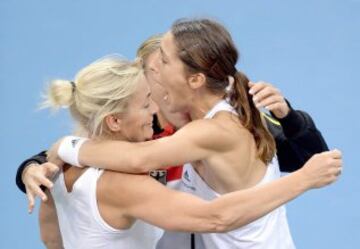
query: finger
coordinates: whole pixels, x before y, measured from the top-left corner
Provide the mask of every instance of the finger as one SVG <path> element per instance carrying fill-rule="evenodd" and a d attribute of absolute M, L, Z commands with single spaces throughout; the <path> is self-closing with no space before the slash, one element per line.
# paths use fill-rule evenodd
<path fill-rule="evenodd" d="M 342 152 L 338 149 L 333 149 L 331 152 L 331 153 L 334 158 L 338 158 L 338 159 L 342 158 Z"/>
<path fill-rule="evenodd" d="M 327 151 L 320 153 L 321 156 L 331 159 L 342 159 L 342 154 L 340 150 L 336 149 L 335 150 Z"/>
<path fill-rule="evenodd" d="M 270 96 L 257 103 L 256 105 L 258 108 L 263 107 L 267 107 L 274 104 L 278 103 L 280 104 L 284 104 L 286 103 L 282 97 L 277 95 L 274 95 Z"/>
<path fill-rule="evenodd" d="M 56 174 L 59 170 L 59 167 L 56 165 L 51 163 L 47 163 L 46 166 L 44 165 L 45 167 L 48 171 L 52 175 Z"/>
<path fill-rule="evenodd" d="M 332 168 L 330 172 L 331 174 L 335 176 L 339 176 L 342 172 L 342 167 L 338 167 L 336 168 Z"/>
<path fill-rule="evenodd" d="M 273 112 L 280 109 L 282 105 L 281 103 L 276 103 L 269 105 L 265 106 L 265 108 L 269 111 Z"/>
<path fill-rule="evenodd" d="M 249 80 L 248 85 L 250 88 L 254 86 L 256 84 L 254 82 L 250 81 Z"/>
<path fill-rule="evenodd" d="M 38 180 L 39 184 L 44 186 L 48 188 L 49 189 L 53 187 L 53 183 L 47 178 L 42 176 L 38 178 Z"/>
<path fill-rule="evenodd" d="M 34 196 L 31 191 L 27 189 L 27 192 L 26 192 L 28 200 L 28 213 L 31 214 L 35 205 L 35 203 Z"/>
<path fill-rule="evenodd" d="M 271 87 L 266 87 L 264 88 L 259 91 L 254 95 L 253 96 L 253 101 L 257 103 L 261 102 L 263 100 L 268 97 L 276 94 L 277 92 Z"/>
<path fill-rule="evenodd" d="M 46 195 L 39 186 L 40 185 L 35 185 L 35 184 L 31 186 L 31 190 L 35 195 L 40 197 L 42 201 L 47 201 L 47 197 Z"/>
<path fill-rule="evenodd" d="M 342 159 L 338 159 L 336 158 L 331 160 L 334 160 L 332 162 L 334 167 L 339 168 L 339 167 L 343 167 L 342 163 L 343 165 L 343 163 Z"/>
<path fill-rule="evenodd" d="M 338 170 L 335 174 L 336 176 L 340 176 L 342 173 L 342 167 L 338 168 Z"/>
<path fill-rule="evenodd" d="M 267 86 L 266 85 L 264 82 L 259 82 L 257 83 L 253 83 L 253 86 L 250 88 L 249 93 L 249 94 L 253 95 L 260 91 Z"/>
<path fill-rule="evenodd" d="M 40 197 L 42 201 L 46 201 L 47 200 L 47 196 L 46 195 L 39 186 L 40 186 L 40 183 L 34 182 L 30 184 L 28 184 L 27 189 L 31 190 L 29 191 L 34 197 L 34 199 L 37 195 L 38 196 Z"/>

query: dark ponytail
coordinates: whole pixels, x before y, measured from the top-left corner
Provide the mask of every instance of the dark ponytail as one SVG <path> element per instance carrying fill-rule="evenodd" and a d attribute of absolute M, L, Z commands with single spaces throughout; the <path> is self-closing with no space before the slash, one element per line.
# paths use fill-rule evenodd
<path fill-rule="evenodd" d="M 249 80 L 246 75 L 238 71 L 234 76 L 234 83 L 233 88 L 229 94 L 230 103 L 237 111 L 240 114 L 239 117 L 243 126 L 251 132 L 254 138 L 256 145 L 259 158 L 265 163 L 269 163 L 272 159 L 275 153 L 276 146 L 273 137 L 268 130 L 264 123 L 262 119 L 261 114 L 254 104 L 249 93 L 249 85 L 248 87 Z"/>

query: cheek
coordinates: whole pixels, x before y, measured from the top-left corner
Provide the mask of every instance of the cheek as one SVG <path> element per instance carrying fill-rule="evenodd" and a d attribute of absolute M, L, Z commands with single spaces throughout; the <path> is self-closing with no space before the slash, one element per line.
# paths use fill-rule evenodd
<path fill-rule="evenodd" d="M 171 82 L 168 82 L 167 87 L 168 92 L 172 95 L 172 97 L 177 99 L 179 98 L 183 98 L 184 93 L 186 86 L 186 85 L 183 78 L 181 76 L 177 75 L 175 76 L 174 76 Z"/>
<path fill-rule="evenodd" d="M 168 81 L 172 79 L 174 72 L 172 69 L 173 68 L 169 65 L 165 65 L 163 63 L 159 70 L 159 83 L 162 85 L 166 85 Z"/>
<path fill-rule="evenodd" d="M 158 84 L 152 84 L 151 87 L 151 91 L 152 93 L 151 98 L 159 105 L 161 105 L 164 97 L 166 94 L 165 88 L 162 86 Z"/>
<path fill-rule="evenodd" d="M 153 132 L 152 123 L 142 123 L 139 125 L 138 132 L 138 141 L 151 140 L 153 135 Z"/>
<path fill-rule="evenodd" d="M 141 110 L 132 111 L 135 113 L 132 115 L 127 117 L 126 122 L 124 122 L 124 130 L 126 130 L 129 135 L 134 136 L 141 128 L 144 123 L 144 119 L 142 115 Z"/>
<path fill-rule="evenodd" d="M 133 124 L 134 132 L 138 134 L 138 137 L 140 137 L 143 139 L 144 135 L 146 139 L 151 138 L 153 130 L 152 129 L 152 114 L 145 110 L 141 110 L 139 114 L 138 118 Z"/>

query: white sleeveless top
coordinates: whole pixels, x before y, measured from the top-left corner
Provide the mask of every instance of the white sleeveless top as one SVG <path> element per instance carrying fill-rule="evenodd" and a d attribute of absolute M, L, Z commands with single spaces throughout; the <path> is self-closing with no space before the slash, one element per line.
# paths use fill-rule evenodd
<path fill-rule="evenodd" d="M 196 249 L 237 249 L 241 248 L 252 249 L 294 249 L 295 247 L 290 233 L 286 215 L 285 207 L 282 206 L 261 218 L 247 225 L 235 230 L 225 233 L 207 233 L 195 235 Z M 184 165 L 182 180 L 182 184 L 179 190 L 193 194 L 205 200 L 211 200 L 221 195 L 216 192 L 199 176 L 190 163 Z M 264 177 L 257 185 L 265 184 L 280 177 L 280 171 L 276 156 L 268 166 Z M 190 248 L 190 236 L 186 236 L 182 233 L 179 234 L 166 232 L 162 240 L 167 241 L 170 246 L 170 241 L 177 242 L 183 241 L 182 245 L 187 245 L 182 247 L 173 242 L 174 248 Z M 237 114 L 234 108 L 226 101 L 223 100 L 219 102 L 206 114 L 205 119 L 210 119 L 214 117 L 217 112 L 225 111 Z M 164 249 L 167 247 L 158 247 L 158 249 Z"/>
<path fill-rule="evenodd" d="M 64 180 L 64 175 L 61 171 L 54 182 L 54 186 L 51 191 L 55 204 L 61 233 L 64 246 L 67 249 L 98 249 L 102 248 L 113 249 L 154 249 L 158 240 L 164 234 L 162 230 L 144 222 L 137 220 L 128 230 L 119 230 L 112 227 L 103 220 L 99 212 L 96 195 L 97 181 L 103 172 L 103 170 L 93 168 L 89 168 L 77 179 L 73 186 L 72 192 L 67 192 Z"/>

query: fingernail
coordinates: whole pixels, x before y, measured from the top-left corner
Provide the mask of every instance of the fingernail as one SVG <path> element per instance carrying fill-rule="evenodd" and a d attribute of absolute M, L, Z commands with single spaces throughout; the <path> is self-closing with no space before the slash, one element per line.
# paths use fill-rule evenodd
<path fill-rule="evenodd" d="M 253 101 L 256 102 L 257 102 L 258 98 L 257 97 L 253 97 Z"/>
<path fill-rule="evenodd" d="M 252 95 L 254 92 L 253 88 L 252 90 L 251 88 L 249 91 L 249 95 L 250 93 Z"/>

